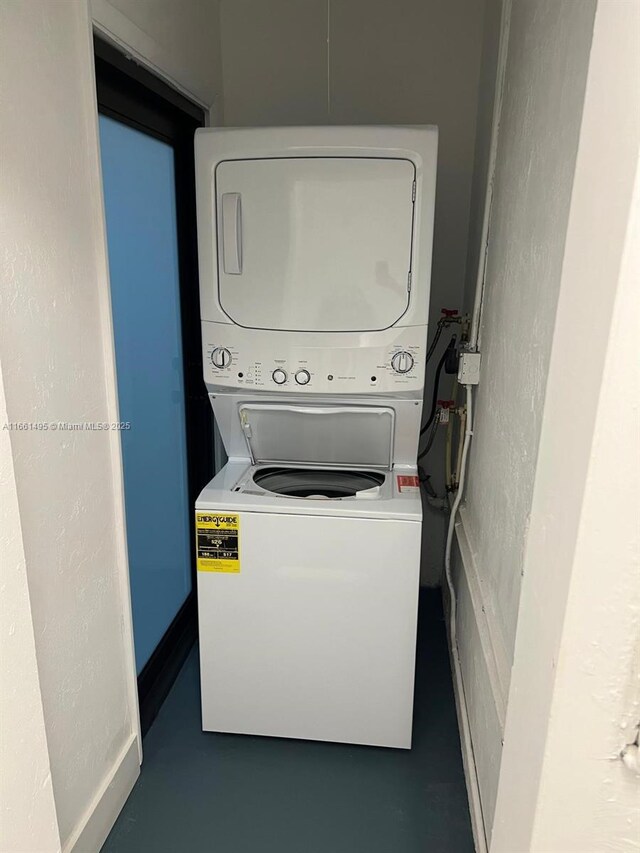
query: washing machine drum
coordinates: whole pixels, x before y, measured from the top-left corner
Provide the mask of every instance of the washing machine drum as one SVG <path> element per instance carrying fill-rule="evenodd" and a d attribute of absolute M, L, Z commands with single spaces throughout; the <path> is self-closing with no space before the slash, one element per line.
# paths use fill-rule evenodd
<path fill-rule="evenodd" d="M 268 491 L 285 496 L 316 499 L 339 499 L 353 497 L 358 493 L 381 486 L 384 481 L 384 474 L 375 471 L 353 470 L 333 470 L 308 468 L 266 467 L 256 472 L 253 477 L 254 483 Z"/>

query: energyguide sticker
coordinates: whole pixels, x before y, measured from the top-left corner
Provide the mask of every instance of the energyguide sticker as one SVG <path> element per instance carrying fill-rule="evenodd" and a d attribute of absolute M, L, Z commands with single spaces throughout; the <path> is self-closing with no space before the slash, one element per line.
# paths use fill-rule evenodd
<path fill-rule="evenodd" d="M 198 571 L 207 572 L 240 573 L 239 539 L 240 531 L 239 514 L 196 512 L 196 535 L 197 567 Z"/>

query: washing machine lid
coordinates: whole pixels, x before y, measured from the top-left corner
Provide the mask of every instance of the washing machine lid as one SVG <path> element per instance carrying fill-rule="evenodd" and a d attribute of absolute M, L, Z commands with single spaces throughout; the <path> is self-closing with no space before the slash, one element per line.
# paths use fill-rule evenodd
<path fill-rule="evenodd" d="M 372 157 L 284 157 L 220 161 L 215 170 L 219 302 L 222 309 L 235 324 L 249 328 L 290 331 L 338 332 L 380 330 L 393 326 L 409 307 L 415 186 L 415 166 L 410 160 Z"/>
<path fill-rule="evenodd" d="M 308 406 L 256 403 L 239 406 L 239 419 L 252 461 L 256 464 L 267 463 L 290 463 L 354 468 L 360 466 L 389 470 L 391 466 L 394 434 L 395 413 L 392 408 L 368 406 Z"/>

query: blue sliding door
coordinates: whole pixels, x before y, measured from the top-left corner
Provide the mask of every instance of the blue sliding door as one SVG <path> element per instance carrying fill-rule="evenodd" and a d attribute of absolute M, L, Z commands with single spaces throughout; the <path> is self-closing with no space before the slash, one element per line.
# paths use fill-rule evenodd
<path fill-rule="evenodd" d="M 137 671 L 141 671 L 191 591 L 190 507 L 188 498 L 185 411 L 176 217 L 174 154 L 173 147 L 101 114 L 99 120 L 120 414 L 120 420 L 132 426 L 121 434 L 122 439 L 128 547 Z"/>

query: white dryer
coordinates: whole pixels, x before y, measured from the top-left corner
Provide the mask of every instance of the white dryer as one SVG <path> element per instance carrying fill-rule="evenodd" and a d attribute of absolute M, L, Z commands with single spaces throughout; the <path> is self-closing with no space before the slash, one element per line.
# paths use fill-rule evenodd
<path fill-rule="evenodd" d="M 421 416 L 431 257 L 437 135 L 435 128 L 292 128 L 198 131 L 195 139 L 204 377 L 229 461 L 197 498 L 196 517 L 203 728 L 209 730 L 410 748 L 421 532 L 421 507 L 416 461 Z"/>

